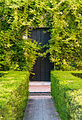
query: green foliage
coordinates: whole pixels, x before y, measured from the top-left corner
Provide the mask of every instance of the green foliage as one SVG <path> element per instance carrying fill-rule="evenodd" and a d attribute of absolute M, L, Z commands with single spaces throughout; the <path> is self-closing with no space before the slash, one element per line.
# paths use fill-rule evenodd
<path fill-rule="evenodd" d="M 28 2 L 25 0 L 18 2 L 20 1 L 16 1 L 12 0 L 12 2 L 7 0 L 0 3 L 2 5 L 1 7 L 0 20 L 1 18 L 0 27 L 0 69 L 3 70 L 7 70 L 11 69 L 18 70 L 26 70 L 28 69 L 30 71 L 36 59 L 37 51 L 40 50 L 40 46 L 35 42 L 34 44 L 31 40 L 32 39 L 27 39 L 23 38 L 23 35 L 28 35 L 28 31 L 25 29 L 30 26 L 28 25 L 27 24 L 27 20 L 28 16 L 27 11 L 28 13 L 28 8 L 27 6 Z M 28 22 L 29 24 L 29 19 Z M 25 3 L 27 2 L 27 4 Z"/>
<path fill-rule="evenodd" d="M 52 25 L 51 34 L 50 47 L 51 61 L 55 63 L 55 68 L 58 69 L 66 70 L 77 69 L 82 69 L 82 63 L 81 50 L 82 46 L 81 37 L 81 12 L 81 1 L 73 0 L 63 0 L 57 1 L 59 0 L 53 0 L 52 19 Z"/>
<path fill-rule="evenodd" d="M 29 77 L 29 72 L 23 71 L 4 71 L 6 72 L 0 71 L 0 120 L 21 120 L 23 116 L 25 109 L 28 97 L 29 91 L 28 93 Z"/>
<path fill-rule="evenodd" d="M 82 118 L 82 79 L 78 77 L 75 76 L 78 74 L 80 74 L 80 76 L 82 75 L 82 71 L 52 71 L 51 74 L 51 93 L 53 97 L 55 105 L 57 109 L 57 111 L 58 111 L 61 118 L 61 120 L 81 120 Z"/>
<path fill-rule="evenodd" d="M 37 54 L 39 54 L 36 52 L 41 50 L 41 47 L 36 43 L 32 43 L 31 39 L 27 39 L 23 38 L 23 35 L 29 35 L 29 30 L 31 26 L 31 28 L 42 27 L 49 27 L 50 29 L 51 34 L 51 38 L 49 46 L 49 51 L 48 49 L 46 53 L 50 53 L 50 60 L 55 63 L 55 68 L 58 69 L 66 70 L 75 69 L 82 69 L 82 63 L 81 50 L 82 46 L 81 37 L 81 1 L 75 0 L 25 0 L 0 0 L 0 52 L 1 50 L 0 57 L 0 66 L 1 70 L 15 69 L 16 70 L 24 70 L 28 69 L 31 70 L 31 68 L 35 62 Z"/>

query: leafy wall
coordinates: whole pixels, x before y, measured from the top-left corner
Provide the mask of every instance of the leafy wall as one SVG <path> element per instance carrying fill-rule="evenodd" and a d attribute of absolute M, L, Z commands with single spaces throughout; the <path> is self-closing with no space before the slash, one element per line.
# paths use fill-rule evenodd
<path fill-rule="evenodd" d="M 52 19 L 53 19 L 51 24 L 52 24 L 51 34 L 50 47 L 51 61 L 55 63 L 56 70 L 57 69 L 69 70 L 77 68 L 78 69 L 82 69 L 82 61 L 81 52 L 82 48 L 81 33 L 82 32 L 81 27 L 81 16 L 82 12 L 81 7 L 81 1 L 77 0 L 63 0 L 57 1 L 59 0 L 55 0 L 51 3 L 53 4 L 52 15 Z"/>
<path fill-rule="evenodd" d="M 15 69 L 16 70 L 24 70 L 28 69 L 30 70 L 35 62 L 37 54 L 38 54 L 37 51 L 40 51 L 41 47 L 39 46 L 37 42 L 33 43 L 32 43 L 31 39 L 23 39 L 23 35 L 25 34 L 29 34 L 29 33 L 30 26 L 32 30 L 32 28 L 41 27 L 49 27 L 50 29 L 51 34 L 51 38 L 49 46 L 49 51 L 47 51 L 47 53 L 49 52 L 50 54 L 50 60 L 55 63 L 56 70 L 57 69 L 64 69 L 62 70 L 80 68 L 81 70 L 81 6 L 80 1 L 74 0 L 0 0 L 0 46 L 1 44 L 0 53 L 0 66 L 1 70 Z M 25 29 L 29 28 L 28 30 Z"/>

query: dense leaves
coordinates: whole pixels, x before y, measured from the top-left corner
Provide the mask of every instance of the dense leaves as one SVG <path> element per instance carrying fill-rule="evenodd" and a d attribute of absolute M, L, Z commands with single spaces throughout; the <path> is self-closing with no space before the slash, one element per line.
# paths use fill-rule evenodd
<path fill-rule="evenodd" d="M 23 35 L 27 34 L 28 31 L 25 29 L 28 27 L 27 24 L 27 19 L 28 15 L 27 10 L 28 12 L 28 8 L 27 6 L 28 2 L 24 1 L 16 1 L 12 0 L 12 2 L 7 0 L 0 3 L 1 5 L 1 11 L 0 16 L 1 21 L 0 30 L 0 66 L 1 70 L 6 70 L 10 69 L 19 70 L 28 69 L 30 70 L 32 66 L 33 65 L 36 58 L 37 51 L 40 49 L 39 45 L 35 42 L 36 43 L 32 43 L 31 39 L 29 39 L 23 38 Z"/>
<path fill-rule="evenodd" d="M 81 69 L 82 63 L 81 51 L 82 46 L 81 37 L 81 5 L 80 1 L 75 0 L 62 0 L 58 2 L 59 1 L 55 1 L 57 0 L 53 1 L 53 12 L 52 16 L 53 18 L 51 34 L 50 47 L 51 61 L 55 63 L 55 65 L 56 69 L 60 69 L 67 70 L 78 68 Z"/>
<path fill-rule="evenodd" d="M 51 74 L 51 93 L 53 97 L 57 111 L 58 111 L 61 118 L 61 120 L 81 120 L 82 118 L 82 101 L 81 103 L 82 99 L 81 101 L 82 97 L 82 79 L 77 76 L 74 75 L 82 75 L 82 71 L 52 71 Z"/>
<path fill-rule="evenodd" d="M 36 57 L 41 48 L 36 42 L 34 43 L 27 37 L 22 37 L 24 36 L 28 36 L 30 29 L 38 27 L 49 27 L 50 29 L 51 34 L 51 38 L 49 46 L 49 52 L 47 49 L 47 53 L 50 52 L 50 60 L 55 63 L 54 64 L 56 69 L 60 69 L 67 70 L 78 68 L 76 69 L 81 69 L 82 60 L 81 55 L 81 45 L 82 47 L 81 38 L 81 1 L 73 0 L 0 0 L 0 68 L 3 70 L 13 69 L 17 70 L 29 69 L 29 71 L 35 62 Z"/>
<path fill-rule="evenodd" d="M 28 90 L 29 86 L 29 72 L 27 71 L 0 71 L 0 120 L 22 120 L 23 118 L 24 113 L 28 98 L 29 92 Z"/>

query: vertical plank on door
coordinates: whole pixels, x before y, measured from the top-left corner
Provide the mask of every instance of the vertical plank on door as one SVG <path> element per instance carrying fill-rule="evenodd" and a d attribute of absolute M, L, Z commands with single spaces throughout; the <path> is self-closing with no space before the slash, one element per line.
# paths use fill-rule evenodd
<path fill-rule="evenodd" d="M 33 76 L 32 78 L 32 74 L 30 78 L 30 79 L 34 81 L 50 81 L 50 71 L 53 67 L 50 62 L 49 60 L 49 56 L 46 56 L 46 58 L 38 57 L 34 66 L 33 71 L 35 74 L 34 78 Z M 50 40 L 50 33 L 46 31 L 49 29 L 45 28 L 36 28 L 38 29 L 33 29 L 31 32 L 31 37 L 29 37 L 33 40 L 36 40 L 37 42 L 42 44 L 42 46 L 46 44 L 47 43 L 48 43 L 49 38 Z"/>

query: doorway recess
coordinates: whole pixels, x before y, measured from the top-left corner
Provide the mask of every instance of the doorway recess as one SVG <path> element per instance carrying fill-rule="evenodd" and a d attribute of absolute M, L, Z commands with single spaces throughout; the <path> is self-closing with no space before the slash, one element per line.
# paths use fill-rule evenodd
<path fill-rule="evenodd" d="M 50 81 L 50 72 L 53 68 L 53 64 L 50 62 L 49 58 L 49 54 L 47 54 L 45 58 L 42 57 L 38 57 L 35 64 L 33 68 L 33 71 L 32 72 L 36 75 L 32 75 L 31 73 L 30 77 L 30 81 Z M 50 38 L 50 32 L 48 32 L 48 29 L 50 28 L 35 28 L 37 29 L 33 29 L 30 34 L 30 38 L 33 40 L 36 40 L 39 44 L 40 42 L 42 46 L 48 43 L 48 42 Z"/>

